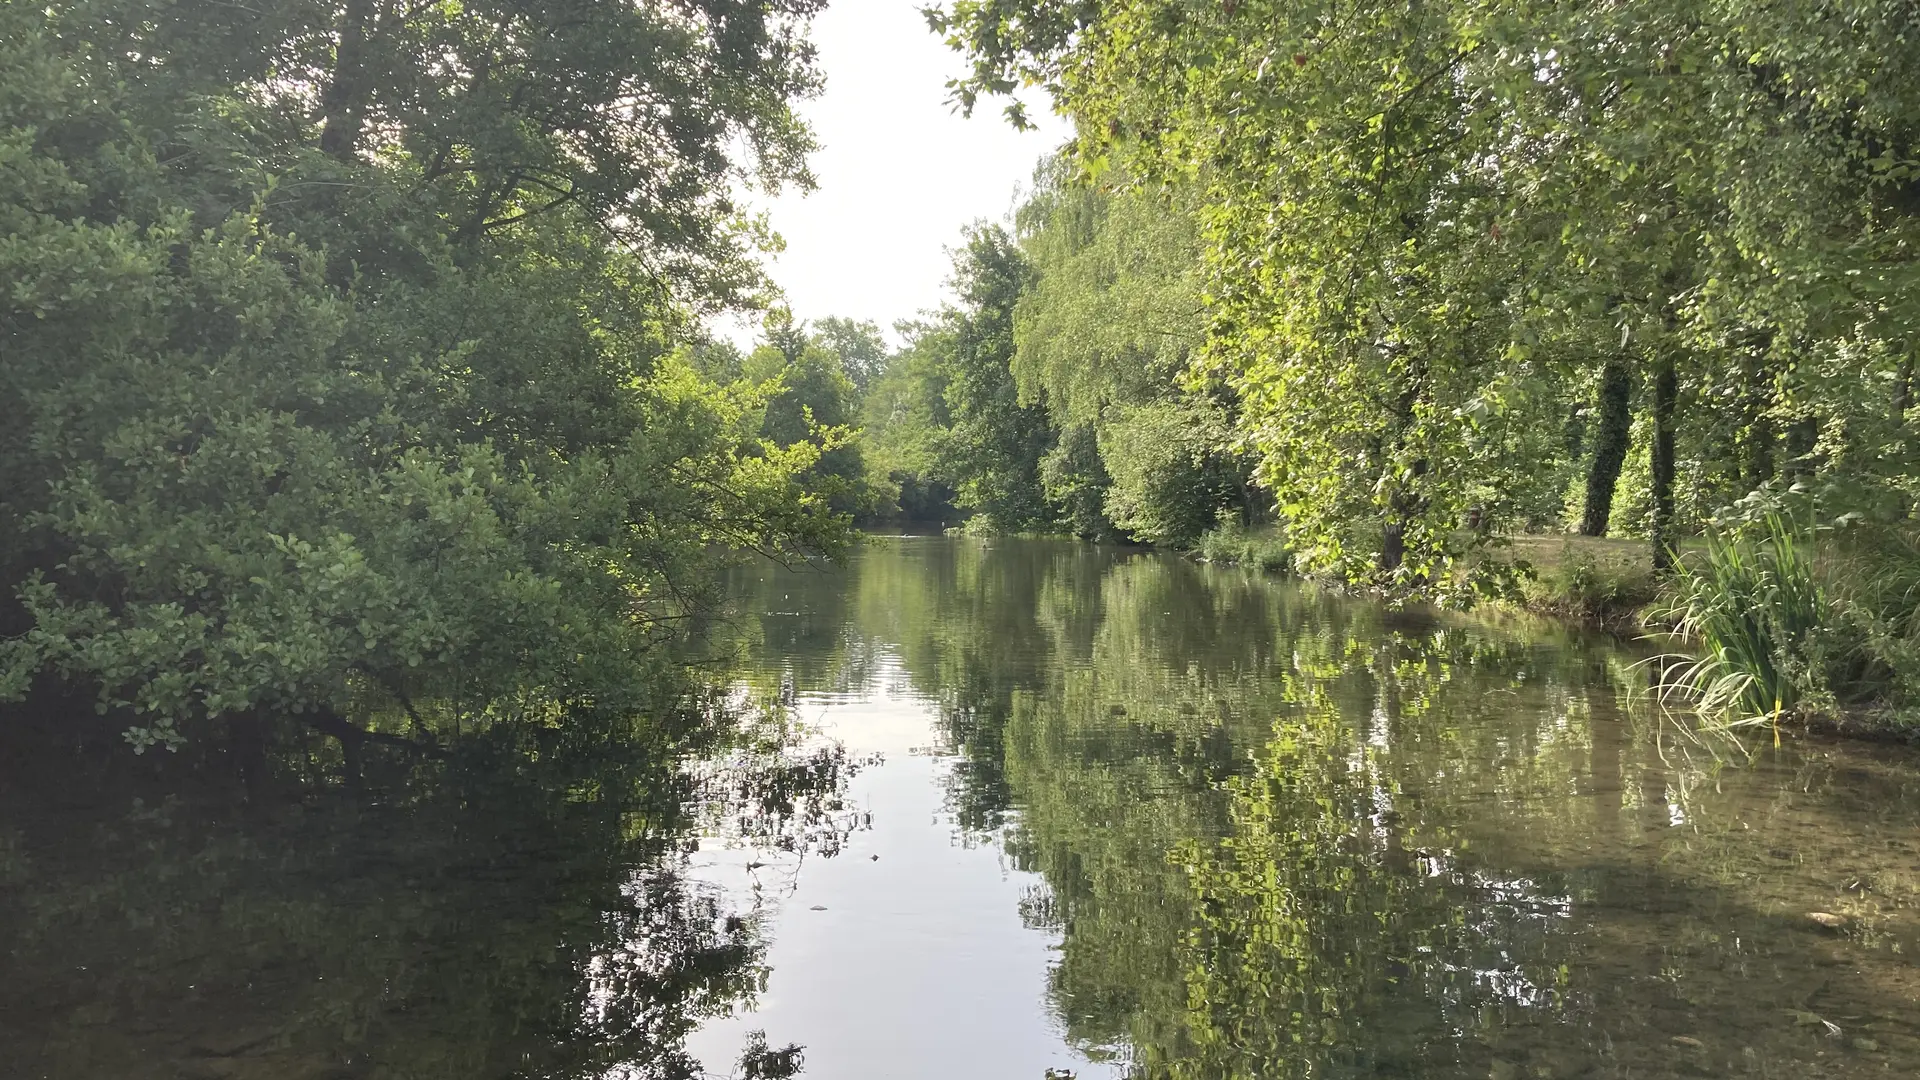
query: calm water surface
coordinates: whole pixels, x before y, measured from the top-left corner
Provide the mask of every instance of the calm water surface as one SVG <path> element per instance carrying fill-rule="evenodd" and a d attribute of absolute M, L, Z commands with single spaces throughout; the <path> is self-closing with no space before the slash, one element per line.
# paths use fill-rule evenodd
<path fill-rule="evenodd" d="M 1891 748 L 1799 742 L 1730 764 L 1629 701 L 1637 656 L 1601 641 L 1401 612 L 1172 558 L 1046 541 L 877 539 L 842 570 L 744 572 L 733 705 L 811 733 L 800 745 L 747 737 L 701 755 L 620 754 L 588 741 L 465 750 L 378 798 L 156 797 L 108 772 L 94 785 L 9 775 L 0 828 L 0 1075 L 63 1077 L 715 1077 L 778 1072 L 778 1053 L 743 1071 L 742 1050 L 799 1046 L 805 1076 L 833 1078 L 1564 1078 L 1920 1076 L 1920 760 Z"/>

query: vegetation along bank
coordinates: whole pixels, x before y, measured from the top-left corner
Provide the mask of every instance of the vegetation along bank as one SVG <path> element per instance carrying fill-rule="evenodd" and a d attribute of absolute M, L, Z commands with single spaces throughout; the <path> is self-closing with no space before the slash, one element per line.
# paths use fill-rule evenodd
<path fill-rule="evenodd" d="M 1812 3 L 1270 2 L 955 0 L 927 17 L 971 65 L 951 91 L 967 111 L 1018 86 L 1042 87 L 1076 130 L 1008 222 L 974 225 L 955 248 L 952 303 L 897 324 L 898 348 L 873 324 L 771 311 L 756 349 L 738 349 L 701 329 L 717 311 L 772 305 L 756 256 L 765 238 L 733 202 L 734 180 L 805 186 L 811 137 L 793 109 L 820 84 L 804 28 L 817 0 L 705 0 L 686 6 L 297 0 L 256 9 L 185 0 L 163 18 L 133 0 L 0 8 L 0 385 L 11 419 L 0 431 L 0 693 L 19 701 L 93 704 L 142 749 L 247 724 L 348 733 L 462 716 L 646 708 L 679 691 L 675 645 L 708 606 L 728 552 L 833 556 L 858 518 L 1133 540 L 1293 570 L 1402 598 L 1523 601 L 1585 615 L 1653 604 L 1699 662 L 1671 670 L 1678 691 L 1727 723 L 1844 711 L 1904 730 L 1920 700 L 1920 416 L 1914 409 L 1920 269 L 1920 9 L 1899 0 Z"/>

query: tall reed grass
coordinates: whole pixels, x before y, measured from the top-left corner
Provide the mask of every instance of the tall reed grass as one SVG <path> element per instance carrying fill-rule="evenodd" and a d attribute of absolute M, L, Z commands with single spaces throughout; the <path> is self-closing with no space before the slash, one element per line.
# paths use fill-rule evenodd
<path fill-rule="evenodd" d="M 1791 520 L 1784 512 L 1773 512 L 1754 525 L 1709 536 L 1706 548 L 1678 562 L 1673 599 L 1654 615 L 1677 634 L 1698 644 L 1698 656 L 1661 658 L 1661 696 L 1687 698 L 1710 723 L 1729 728 L 1766 724 L 1776 725 L 1822 689 L 1821 632 L 1831 621 L 1832 609 L 1818 574 L 1810 529 Z"/>

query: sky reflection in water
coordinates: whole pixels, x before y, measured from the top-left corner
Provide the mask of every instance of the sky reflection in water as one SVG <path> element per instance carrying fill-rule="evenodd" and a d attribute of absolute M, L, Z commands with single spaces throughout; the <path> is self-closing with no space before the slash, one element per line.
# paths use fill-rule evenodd
<path fill-rule="evenodd" d="M 743 661 L 737 695 L 830 735 L 796 746 L 763 731 L 692 758 L 656 725 L 503 728 L 462 737 L 445 760 L 372 768 L 362 794 L 343 792 L 324 741 L 279 758 L 267 783 L 239 786 L 218 761 L 194 785 L 126 756 L 73 758 L 9 743 L 0 782 L 0 1075 L 80 1080 L 659 1078 L 730 1075 L 754 1031 L 773 1049 L 801 1044 L 806 1076 L 845 1080 L 1062 1076 L 1227 1080 L 1384 1077 L 1506 1080 L 1920 1076 L 1920 766 L 1895 748 L 1803 742 L 1730 765 L 1622 697 L 1644 674 L 1618 644 L 1382 608 L 1172 557 L 1049 541 L 876 540 L 843 571 L 757 570 L 741 574 L 742 615 L 720 644 Z"/>
<path fill-rule="evenodd" d="M 1624 696 L 1645 678 L 1631 650 L 1571 634 L 1511 630 L 1369 605 L 1173 558 L 1040 541 L 907 538 L 875 541 L 843 572 L 759 570 L 742 580 L 757 627 L 752 677 L 857 752 L 884 751 L 887 762 L 853 782 L 874 823 L 836 864 L 800 868 L 765 909 L 771 979 L 756 1009 L 695 1035 L 695 1051 L 720 1062 L 744 1029 L 806 1044 L 809 1068 L 829 1077 L 970 1076 L 1321 1077 L 1879 1076 L 1920 1074 L 1920 983 L 1912 971 L 1920 850 L 1914 759 L 1892 748 L 1814 743 L 1730 765 Z M 1813 911 L 1841 915 L 1838 932 L 1807 917 Z"/>

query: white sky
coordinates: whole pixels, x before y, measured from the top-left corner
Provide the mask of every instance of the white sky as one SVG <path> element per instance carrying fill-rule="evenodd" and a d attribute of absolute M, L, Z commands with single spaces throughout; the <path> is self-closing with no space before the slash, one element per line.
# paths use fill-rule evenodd
<path fill-rule="evenodd" d="M 1039 157 L 1066 139 L 1069 125 L 1046 109 L 1043 96 L 1027 100 L 1037 131 L 1015 132 L 1000 114 L 1001 100 L 985 101 L 970 120 L 950 111 L 944 82 L 964 72 L 965 60 L 929 31 L 918 7 L 927 0 L 832 0 L 811 31 L 826 78 L 825 92 L 801 107 L 822 145 L 811 161 L 819 187 L 809 196 L 791 192 L 761 203 L 788 245 L 769 265 L 797 319 L 813 320 L 832 315 L 874 320 L 893 339 L 891 323 L 939 305 L 951 264 L 944 248 L 957 244 L 962 226 L 978 218 L 1001 219 L 1011 211 L 1017 191 L 1026 190 Z M 749 345 L 759 324 L 756 319 L 722 321 L 714 329 L 743 347 Z"/>

